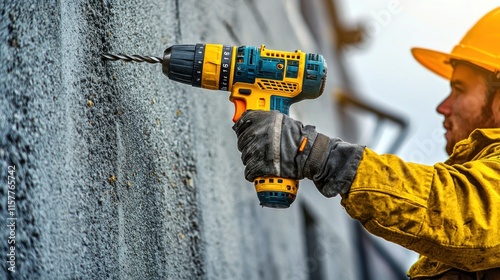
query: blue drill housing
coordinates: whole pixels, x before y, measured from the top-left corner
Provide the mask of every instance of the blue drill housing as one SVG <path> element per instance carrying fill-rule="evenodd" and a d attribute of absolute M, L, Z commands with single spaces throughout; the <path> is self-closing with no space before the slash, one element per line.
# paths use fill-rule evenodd
<path fill-rule="evenodd" d="M 271 95 L 271 110 L 277 110 L 288 115 L 290 105 L 304 99 L 313 99 L 318 97 L 323 91 L 326 79 L 327 69 L 326 63 L 322 55 L 309 53 L 305 54 L 305 58 L 299 55 L 279 54 L 271 53 L 276 56 L 274 57 L 261 54 L 261 49 L 251 46 L 242 46 L 237 48 L 236 61 L 233 83 L 239 82 L 249 84 L 255 84 L 256 79 L 261 79 L 270 80 L 272 90 L 282 93 L 278 95 Z M 289 81 L 296 78 L 295 84 L 302 84 L 302 91 L 293 97 L 286 97 L 287 91 L 291 91 L 293 87 L 284 82 L 285 78 Z M 305 60 L 304 68 L 304 75 L 299 82 L 300 63 Z"/>

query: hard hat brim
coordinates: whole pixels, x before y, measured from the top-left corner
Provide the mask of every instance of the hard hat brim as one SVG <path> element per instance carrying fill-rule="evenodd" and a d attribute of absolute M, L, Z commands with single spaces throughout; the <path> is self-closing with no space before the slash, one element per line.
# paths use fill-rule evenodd
<path fill-rule="evenodd" d="M 450 62 L 452 60 L 461 60 L 469 62 L 488 71 L 496 72 L 499 66 L 488 61 L 492 55 L 486 56 L 474 49 L 465 47 L 462 45 L 456 45 L 452 54 L 449 54 L 428 49 L 420 48 L 412 48 L 411 50 L 414 57 L 419 63 L 428 69 L 449 81 L 451 79 L 453 72 L 453 68 Z M 470 54 L 474 51 L 473 55 Z"/>
<path fill-rule="evenodd" d="M 455 57 L 449 54 L 428 49 L 420 48 L 412 48 L 411 50 L 412 54 L 417 61 L 422 65 L 431 71 L 444 78 L 450 80 L 453 72 L 453 68 L 450 63 L 450 59 L 453 58 L 460 59 L 459 57 Z"/>

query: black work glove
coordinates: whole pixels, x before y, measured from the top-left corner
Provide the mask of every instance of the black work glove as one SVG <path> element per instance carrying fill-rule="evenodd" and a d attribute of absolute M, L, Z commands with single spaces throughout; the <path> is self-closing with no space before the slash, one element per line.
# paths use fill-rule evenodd
<path fill-rule="evenodd" d="M 347 193 L 353 180 L 364 150 L 363 146 L 348 143 L 336 138 L 329 138 L 317 132 L 313 126 L 305 126 L 301 123 L 277 111 L 246 111 L 235 124 L 233 128 L 238 138 L 238 150 L 243 153 L 241 157 L 245 167 L 245 179 L 251 182 L 257 177 L 273 176 L 286 178 L 299 179 L 307 178 L 312 180 L 320 192 L 327 197 Z"/>

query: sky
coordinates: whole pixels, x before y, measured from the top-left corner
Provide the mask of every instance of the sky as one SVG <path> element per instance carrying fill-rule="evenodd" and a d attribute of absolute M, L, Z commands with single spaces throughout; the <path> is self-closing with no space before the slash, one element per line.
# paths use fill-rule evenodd
<path fill-rule="evenodd" d="M 343 22 L 352 26 L 359 24 L 366 26 L 364 33 L 366 40 L 360 45 L 349 49 L 345 55 L 358 93 L 372 101 L 408 118 L 410 122 L 410 130 L 405 142 L 397 153 L 404 160 L 428 164 L 445 161 L 448 156 L 445 151 L 443 117 L 436 112 L 436 107 L 449 94 L 449 82 L 426 69 L 413 58 L 410 51 L 411 47 L 421 47 L 449 53 L 465 34 L 481 17 L 494 8 L 500 6 L 500 0 L 491 1 L 449 0 L 373 0 L 369 1 L 355 0 L 337 0 L 339 5 Z M 383 152 L 384 140 L 378 147 L 372 147 L 379 152 Z M 386 138 L 389 138 L 398 131 L 389 129 Z"/>

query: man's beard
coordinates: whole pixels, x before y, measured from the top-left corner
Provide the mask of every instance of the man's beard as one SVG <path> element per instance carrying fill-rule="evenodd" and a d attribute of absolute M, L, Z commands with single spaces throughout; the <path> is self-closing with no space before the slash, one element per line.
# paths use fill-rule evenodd
<path fill-rule="evenodd" d="M 481 113 L 478 118 L 474 120 L 474 122 L 467 124 L 468 128 L 464 130 L 464 135 L 459 135 L 450 140 L 453 141 L 448 141 L 446 147 L 446 152 L 450 155 L 452 154 L 454 146 L 460 141 L 468 138 L 472 131 L 478 128 L 495 128 L 499 127 L 494 118 L 493 113 L 493 94 L 488 94 L 486 103 L 481 109 Z"/>

